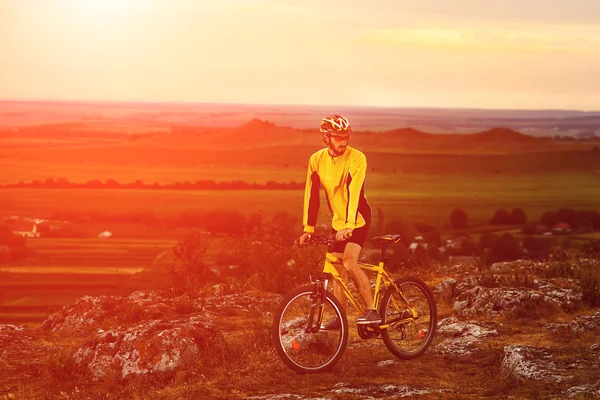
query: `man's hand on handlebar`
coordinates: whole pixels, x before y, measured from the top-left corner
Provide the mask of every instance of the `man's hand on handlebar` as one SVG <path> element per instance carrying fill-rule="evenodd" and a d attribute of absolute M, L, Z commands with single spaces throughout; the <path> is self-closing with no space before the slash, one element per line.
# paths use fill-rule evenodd
<path fill-rule="evenodd" d="M 342 241 L 348 239 L 352 234 L 353 229 L 349 228 L 348 228 L 340 230 L 336 234 L 336 238 L 338 241 Z"/>
<path fill-rule="evenodd" d="M 327 235 L 316 235 L 313 233 L 304 232 L 299 238 L 297 242 L 300 245 L 309 245 L 322 244 L 333 245 L 335 242 L 345 240 L 351 236 L 352 236 L 352 229 L 344 229 L 334 233 Z"/>
<path fill-rule="evenodd" d="M 305 243 L 309 238 L 311 234 L 312 233 L 305 232 L 300 236 L 299 240 L 299 244 L 301 245 L 305 244 Z"/>

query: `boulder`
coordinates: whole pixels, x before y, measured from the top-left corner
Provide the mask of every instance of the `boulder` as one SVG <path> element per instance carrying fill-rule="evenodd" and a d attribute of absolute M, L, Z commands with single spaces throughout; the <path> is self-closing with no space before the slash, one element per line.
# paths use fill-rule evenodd
<path fill-rule="evenodd" d="M 600 333 L 600 312 L 596 312 L 595 314 L 576 317 L 576 318 L 568 323 L 564 324 L 552 323 L 545 325 L 545 329 L 553 331 L 560 331 L 574 333 L 583 333 L 587 332 L 592 333 Z"/>
<path fill-rule="evenodd" d="M 491 318 L 522 310 L 532 310 L 542 306 L 559 307 L 566 311 L 570 311 L 580 305 L 583 297 L 581 287 L 577 280 L 559 280 L 562 285 L 556 284 L 549 280 L 534 280 L 535 288 L 484 287 L 478 286 L 468 290 L 458 296 L 454 302 L 453 309 L 457 316 L 464 317 L 486 316 Z"/>
<path fill-rule="evenodd" d="M 487 328 L 482 323 L 474 321 L 470 322 L 462 322 L 454 317 L 450 317 L 443 320 L 439 323 L 437 333 L 443 340 L 433 347 L 433 352 L 445 355 L 469 355 L 478 350 L 477 344 L 481 342 L 485 338 L 498 336 L 498 332 L 494 329 Z"/>
<path fill-rule="evenodd" d="M 154 320 L 146 321 L 127 327 L 117 327 L 104 331 L 100 330 L 94 337 L 77 350 L 73 357 L 76 364 L 89 372 L 93 380 L 97 381 L 112 373 L 116 373 L 118 378 L 124 378 L 131 374 L 142 375 L 147 375 L 171 371 L 193 363 L 199 357 L 199 353 L 211 349 L 222 340 L 222 336 L 215 328 L 212 319 L 204 315 L 197 314 L 184 319 L 174 320 Z"/>
<path fill-rule="evenodd" d="M 573 377 L 565 374 L 567 368 L 560 362 L 554 360 L 552 355 L 547 350 L 531 346 L 519 345 L 504 346 L 504 356 L 502 362 L 502 369 L 509 375 L 518 380 L 535 380 L 551 382 L 559 382 Z"/>
<path fill-rule="evenodd" d="M 258 293 L 246 292 L 224 295 L 190 296 L 186 294 L 175 297 L 167 297 L 158 291 L 148 290 L 132 292 L 128 297 L 110 296 L 84 296 L 76 300 L 74 305 L 65 306 L 42 322 L 40 328 L 47 331 L 67 333 L 71 335 L 84 336 L 94 332 L 99 328 L 103 328 L 117 324 L 123 325 L 148 320 L 164 318 L 168 316 L 186 315 L 196 312 L 229 312 L 233 311 L 254 312 L 261 312 L 275 307 L 281 299 L 280 295 L 272 293 Z"/>

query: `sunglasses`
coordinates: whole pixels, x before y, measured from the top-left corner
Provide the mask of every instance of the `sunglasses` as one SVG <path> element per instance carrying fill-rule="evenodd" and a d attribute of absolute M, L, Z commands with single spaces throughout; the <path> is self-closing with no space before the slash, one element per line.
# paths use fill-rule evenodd
<path fill-rule="evenodd" d="M 349 135 L 337 135 L 327 134 L 326 136 L 331 139 L 335 140 L 336 141 L 344 141 L 348 139 L 349 137 Z"/>

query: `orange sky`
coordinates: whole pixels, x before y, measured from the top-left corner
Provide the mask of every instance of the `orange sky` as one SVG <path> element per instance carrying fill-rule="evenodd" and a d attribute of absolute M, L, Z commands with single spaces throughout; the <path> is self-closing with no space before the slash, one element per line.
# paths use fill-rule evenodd
<path fill-rule="evenodd" d="M 48 99 L 182 101 L 288 104 L 508 108 L 551 108 L 600 110 L 600 0 L 508 0 L 489 5 L 478 0 L 363 1 L 207 0 L 0 0 L 0 99 Z"/>

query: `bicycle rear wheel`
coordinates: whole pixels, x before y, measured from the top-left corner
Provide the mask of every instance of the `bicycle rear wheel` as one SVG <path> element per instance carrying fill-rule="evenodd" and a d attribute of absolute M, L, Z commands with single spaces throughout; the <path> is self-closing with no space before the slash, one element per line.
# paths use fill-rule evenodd
<path fill-rule="evenodd" d="M 318 302 L 314 285 L 308 285 L 294 290 L 284 297 L 275 315 L 272 333 L 274 344 L 278 354 L 285 364 L 291 369 L 301 373 L 311 373 L 324 371 L 333 367 L 340 359 L 346 346 L 348 338 L 348 322 L 339 302 L 330 292 L 326 293 L 323 309 L 322 325 L 315 332 L 311 332 L 308 326 L 311 309 L 316 305 L 313 326 L 317 323 Z M 340 322 L 339 326 L 329 329 L 322 329 L 337 317 Z"/>
<path fill-rule="evenodd" d="M 385 329 L 381 330 L 382 338 L 387 348 L 400 359 L 412 359 L 422 355 L 432 342 L 437 328 L 437 308 L 431 291 L 423 281 L 415 277 L 404 277 L 395 282 L 399 289 L 397 292 L 394 288 L 388 289 L 383 298 L 380 308 L 383 324 L 390 325 Z M 416 314 L 414 316 L 411 308 Z"/>

